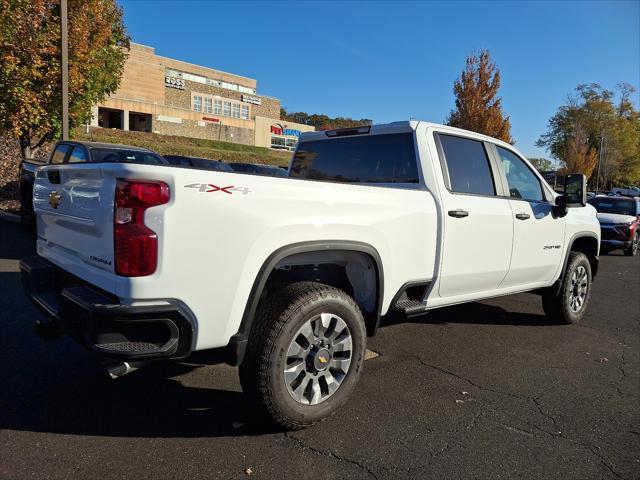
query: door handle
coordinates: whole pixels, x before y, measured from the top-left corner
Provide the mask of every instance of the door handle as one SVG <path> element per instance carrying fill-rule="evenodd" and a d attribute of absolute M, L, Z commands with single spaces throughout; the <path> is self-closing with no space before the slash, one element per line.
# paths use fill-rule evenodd
<path fill-rule="evenodd" d="M 525 213 L 519 213 L 515 215 L 516 218 L 520 220 L 525 220 L 530 218 L 530 215 Z"/>
<path fill-rule="evenodd" d="M 455 218 L 463 218 L 469 216 L 469 212 L 459 209 L 455 210 L 452 210 L 448 211 L 448 215 Z"/>

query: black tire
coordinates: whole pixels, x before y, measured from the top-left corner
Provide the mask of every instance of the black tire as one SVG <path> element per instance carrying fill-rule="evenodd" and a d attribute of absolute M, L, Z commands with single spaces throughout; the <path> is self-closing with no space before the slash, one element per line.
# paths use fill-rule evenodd
<path fill-rule="evenodd" d="M 586 256 L 579 252 L 570 252 L 566 268 L 560 283 L 560 288 L 554 286 L 547 288 L 542 297 L 543 310 L 548 317 L 561 323 L 570 324 L 578 323 L 583 317 L 586 310 L 591 291 L 592 275 L 590 264 Z M 572 306 L 572 299 L 575 303 L 575 292 L 573 284 L 575 274 L 582 272 L 581 267 L 586 274 L 586 289 L 584 298 L 577 311 Z"/>
<path fill-rule="evenodd" d="M 354 389 L 362 369 L 366 347 L 366 333 L 364 321 L 359 308 L 351 297 L 337 288 L 314 282 L 298 282 L 287 286 L 278 293 L 265 300 L 257 312 L 244 360 L 239 369 L 241 384 L 244 392 L 261 406 L 261 413 L 281 427 L 290 430 L 307 427 L 332 415 L 345 403 Z M 346 324 L 352 339 L 351 362 L 345 377 L 336 391 L 323 401 L 315 405 L 307 405 L 300 403 L 289 393 L 284 378 L 287 350 L 299 329 L 308 321 L 318 317 L 322 312 L 339 316 Z"/>
<path fill-rule="evenodd" d="M 640 231 L 636 231 L 633 238 L 632 243 L 630 247 L 624 250 L 624 254 L 627 256 L 635 256 L 637 253 L 640 241 Z"/>
<path fill-rule="evenodd" d="M 35 214 L 33 206 L 32 197 L 32 187 L 23 187 L 21 194 L 20 212 L 21 222 L 24 228 L 27 232 L 35 234 L 36 232 L 36 225 Z"/>

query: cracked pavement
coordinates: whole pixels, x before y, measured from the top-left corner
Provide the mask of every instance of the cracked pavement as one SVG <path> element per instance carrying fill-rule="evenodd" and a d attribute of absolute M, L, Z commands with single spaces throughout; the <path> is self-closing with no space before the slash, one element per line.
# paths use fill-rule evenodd
<path fill-rule="evenodd" d="M 20 290 L 18 260 L 33 253 L 32 241 L 16 225 L 0 222 L 0 356 L 0 478 L 138 477 L 230 479 L 252 478 L 475 479 L 481 478 L 640 479 L 640 257 L 628 258 L 616 253 L 603 256 L 584 323 L 571 326 L 552 325 L 543 315 L 539 297 L 529 293 L 436 310 L 402 323 L 387 323 L 368 346 L 381 356 L 368 360 L 354 397 L 337 415 L 308 430 L 286 433 L 274 431 L 256 421 L 242 395 L 235 369 L 223 364 L 204 366 L 193 358 L 186 362 L 151 366 L 115 381 L 109 380 L 91 357 L 67 338 L 48 343 L 35 337 L 32 324 L 35 312 Z"/>

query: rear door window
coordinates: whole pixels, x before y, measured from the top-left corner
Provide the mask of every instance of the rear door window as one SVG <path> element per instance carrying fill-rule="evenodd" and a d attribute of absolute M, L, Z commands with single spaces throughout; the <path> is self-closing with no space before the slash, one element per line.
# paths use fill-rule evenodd
<path fill-rule="evenodd" d="M 59 144 L 55 149 L 51 157 L 51 159 L 50 163 L 53 164 L 60 164 L 64 162 L 64 159 L 69 148 L 69 145 L 65 144 Z"/>
<path fill-rule="evenodd" d="M 494 181 L 487 153 L 483 142 L 456 136 L 438 134 L 442 147 L 448 172 L 450 184 L 450 191 L 458 193 L 492 196 L 496 194 Z"/>
<path fill-rule="evenodd" d="M 87 157 L 85 152 L 83 148 L 76 146 L 74 146 L 72 151 L 68 158 L 67 162 L 70 163 L 82 163 L 87 162 Z"/>
<path fill-rule="evenodd" d="M 292 162 L 290 177 L 348 183 L 419 183 L 413 133 L 406 133 L 344 137 L 324 140 L 312 140 L 300 142 Z"/>

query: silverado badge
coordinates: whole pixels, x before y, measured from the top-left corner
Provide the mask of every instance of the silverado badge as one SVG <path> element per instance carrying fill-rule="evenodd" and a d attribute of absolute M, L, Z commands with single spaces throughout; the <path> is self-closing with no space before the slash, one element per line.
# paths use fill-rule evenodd
<path fill-rule="evenodd" d="M 56 191 L 52 191 L 49 196 L 49 204 L 55 209 L 57 209 L 61 202 L 62 198 L 62 196 Z"/>

